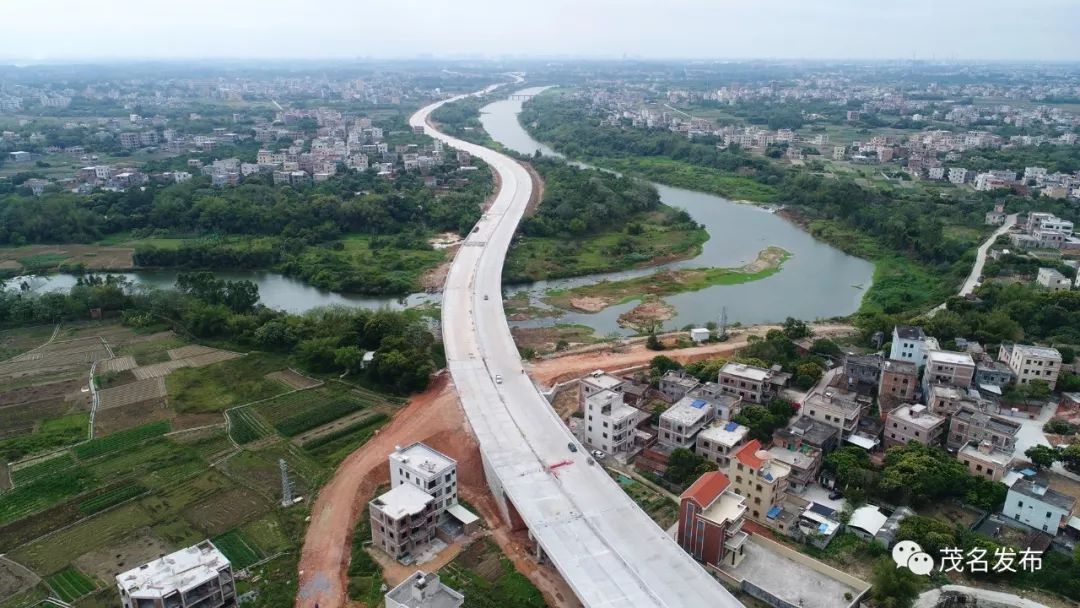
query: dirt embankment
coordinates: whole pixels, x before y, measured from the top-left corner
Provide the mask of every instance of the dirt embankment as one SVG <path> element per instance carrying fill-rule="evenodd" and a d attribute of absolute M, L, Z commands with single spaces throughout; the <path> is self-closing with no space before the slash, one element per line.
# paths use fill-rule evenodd
<path fill-rule="evenodd" d="M 544 594 L 550 606 L 568 607 L 576 605 L 576 598 L 562 579 L 551 567 L 538 565 L 532 558 L 526 533 L 511 533 L 502 522 L 485 480 L 478 446 L 467 423 L 448 375 L 443 373 L 425 393 L 413 397 L 409 405 L 398 411 L 391 423 L 341 464 L 331 480 L 320 491 L 313 508 L 299 564 L 300 582 L 295 605 L 299 608 L 338 608 L 347 604 L 347 570 L 349 565 L 352 534 L 364 506 L 379 486 L 389 482 L 387 457 L 397 446 L 422 441 L 457 460 L 460 496 L 476 508 L 500 546 L 518 570 L 530 578 Z M 361 606 L 356 602 L 349 602 L 349 606 Z"/>
<path fill-rule="evenodd" d="M 572 350 L 561 355 L 533 362 L 529 369 L 530 375 L 540 383 L 549 386 L 559 382 L 577 378 L 594 370 L 601 369 L 612 371 L 649 365 L 652 358 L 661 354 L 684 364 L 698 360 L 731 356 L 746 346 L 748 337 L 752 335 L 763 337 L 770 329 L 780 329 L 778 325 L 761 325 L 733 330 L 731 339 L 725 342 L 707 344 L 688 348 L 657 351 L 646 349 L 644 339 L 636 340 L 614 352 L 609 344 L 599 345 Z M 815 337 L 836 337 L 855 334 L 854 326 L 845 324 L 811 324 Z"/>
<path fill-rule="evenodd" d="M 531 163 L 523 161 L 518 161 L 529 173 L 532 179 L 532 191 L 529 202 L 524 213 L 525 218 L 535 215 L 542 200 L 544 195 L 544 183 L 542 178 L 532 165 Z"/>
<path fill-rule="evenodd" d="M 620 327 L 637 328 L 665 321 L 674 318 L 676 311 L 675 307 L 665 301 L 654 298 L 650 298 L 619 316 L 617 322 Z"/>

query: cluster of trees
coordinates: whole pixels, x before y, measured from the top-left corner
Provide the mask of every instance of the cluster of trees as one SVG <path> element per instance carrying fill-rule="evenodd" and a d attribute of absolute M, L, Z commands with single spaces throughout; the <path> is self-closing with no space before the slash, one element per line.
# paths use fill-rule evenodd
<path fill-rule="evenodd" d="M 987 511 L 998 511 L 1004 503 L 1008 488 L 1002 483 L 971 475 L 965 466 L 942 449 L 912 442 L 904 446 L 896 446 L 887 450 L 883 464 L 880 468 L 872 464 L 865 450 L 849 446 L 840 448 L 827 455 L 822 469 L 833 475 L 836 483 L 850 494 L 877 497 L 893 504 L 920 506 L 947 499 L 957 499 Z"/>
<path fill-rule="evenodd" d="M 491 101 L 480 97 L 469 96 L 455 102 L 444 104 L 433 112 L 431 116 L 432 120 L 438 124 L 441 130 L 448 134 L 474 143 L 487 144 L 490 139 L 487 135 L 479 118 L 480 108 Z"/>
<path fill-rule="evenodd" d="M 50 193 L 36 199 L 12 195 L 0 199 L 0 244 L 71 242 L 91 242 L 110 234 L 132 231 L 136 234 L 197 234 L 272 235 L 320 242 L 345 233 L 394 234 L 420 225 L 430 230 L 466 231 L 480 216 L 479 206 L 490 190 L 490 175 L 484 171 L 471 173 L 467 186 L 446 195 L 425 187 L 420 176 L 409 172 L 393 181 L 379 179 L 373 171 L 362 172 L 349 171 L 331 180 L 300 189 L 273 186 L 266 175 L 249 176 L 242 185 L 234 188 L 211 188 L 205 178 L 172 185 L 151 184 L 144 189 L 130 189 L 124 192 L 99 192 L 87 197 L 66 193 Z M 450 168 L 440 170 L 448 178 Z"/>
<path fill-rule="evenodd" d="M 708 460 L 688 449 L 681 448 L 672 451 L 669 457 L 666 470 L 663 477 L 664 480 L 678 487 L 685 487 L 695 481 L 704 473 L 717 470 L 717 464 Z"/>
<path fill-rule="evenodd" d="M 554 159 L 537 158 L 532 163 L 544 180 L 544 197 L 537 213 L 522 222 L 520 229 L 524 235 L 545 237 L 563 235 L 578 236 L 621 229 L 631 219 L 645 212 L 659 210 L 661 206 L 659 195 L 655 188 L 646 182 L 593 169 L 582 169 Z M 696 227 L 693 221 L 684 212 L 672 221 L 681 222 Z"/>
<path fill-rule="evenodd" d="M 561 152 L 576 158 L 629 158 L 637 156 L 658 156 L 753 177 L 765 183 L 779 183 L 782 173 L 768 161 L 754 156 L 734 145 L 723 150 L 717 149 L 715 138 L 707 137 L 693 140 L 664 129 L 635 129 L 601 126 L 599 116 L 590 116 L 582 103 L 553 96 L 539 96 L 524 106 L 520 119 L 522 123 L 530 126 L 530 132 L 539 139 L 552 145 Z"/>
<path fill-rule="evenodd" d="M 1047 143 L 1037 146 L 1020 146 L 994 149 L 988 148 L 975 148 L 964 152 L 958 166 L 963 166 L 979 172 L 1005 168 L 1017 170 L 1021 174 L 1026 167 L 1039 166 L 1046 168 L 1050 172 L 1074 173 L 1080 169 L 1080 151 L 1074 146 L 1059 146 Z"/>
<path fill-rule="evenodd" d="M 406 393 L 423 390 L 442 355 L 425 321 L 414 313 L 339 307 L 319 309 L 298 316 L 258 306 L 258 287 L 247 281 L 221 281 L 209 273 L 180 274 L 176 290 L 130 290 L 122 279 L 93 277 L 79 282 L 68 294 L 53 292 L 37 295 L 0 289 L 0 328 L 87 318 L 89 309 L 100 308 L 108 315 L 120 314 L 126 324 L 138 327 L 168 324 L 180 333 L 231 344 L 238 348 L 290 353 L 299 366 L 320 373 L 348 373 L 391 390 Z M 360 363 L 365 351 L 375 351 L 373 364 L 361 370 Z"/>
<path fill-rule="evenodd" d="M 971 301 L 957 298 L 949 301 L 947 309 L 929 319 L 924 327 L 928 333 L 946 341 L 959 337 L 978 340 L 985 344 L 997 344 L 1021 339 L 1064 344 L 1080 344 L 1080 291 L 1049 291 L 1032 284 L 988 282 L 976 289 L 977 300 Z"/>

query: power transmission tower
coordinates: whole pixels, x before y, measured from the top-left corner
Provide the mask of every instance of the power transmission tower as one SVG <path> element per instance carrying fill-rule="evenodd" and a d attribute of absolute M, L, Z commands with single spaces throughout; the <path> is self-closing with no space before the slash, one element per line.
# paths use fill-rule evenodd
<path fill-rule="evenodd" d="M 281 474 L 282 496 L 281 504 L 286 507 L 291 506 L 293 502 L 293 487 L 288 475 L 287 463 L 285 459 L 282 457 L 279 461 L 279 466 Z"/>

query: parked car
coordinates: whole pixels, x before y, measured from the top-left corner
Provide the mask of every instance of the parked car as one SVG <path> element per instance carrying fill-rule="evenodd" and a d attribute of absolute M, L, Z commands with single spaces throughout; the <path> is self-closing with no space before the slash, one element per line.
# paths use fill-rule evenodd
<path fill-rule="evenodd" d="M 843 493 L 839 490 L 834 490 L 827 496 L 831 500 L 837 500 L 843 498 Z"/>
<path fill-rule="evenodd" d="M 606 457 L 606 455 L 603 451 L 599 450 L 593 450 L 591 453 L 593 457 L 594 457 L 598 460 L 602 459 Z"/>
<path fill-rule="evenodd" d="M 497 384 L 501 384 L 503 379 L 501 375 L 497 374 L 495 376 L 495 380 Z"/>
<path fill-rule="evenodd" d="M 571 452 L 575 452 L 576 453 L 578 451 L 577 447 L 573 442 L 569 442 L 568 444 L 568 448 Z"/>

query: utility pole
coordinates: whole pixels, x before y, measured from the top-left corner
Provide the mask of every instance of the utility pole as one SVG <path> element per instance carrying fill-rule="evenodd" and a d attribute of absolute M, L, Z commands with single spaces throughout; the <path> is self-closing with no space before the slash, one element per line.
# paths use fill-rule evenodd
<path fill-rule="evenodd" d="M 727 340 L 727 320 L 726 305 L 722 309 L 720 317 L 719 329 L 717 337 L 720 340 Z"/>
<path fill-rule="evenodd" d="M 285 459 L 282 457 L 279 461 L 279 466 L 281 474 L 282 496 L 281 504 L 285 507 L 291 506 L 293 502 L 293 487 L 288 475 L 287 463 Z"/>

